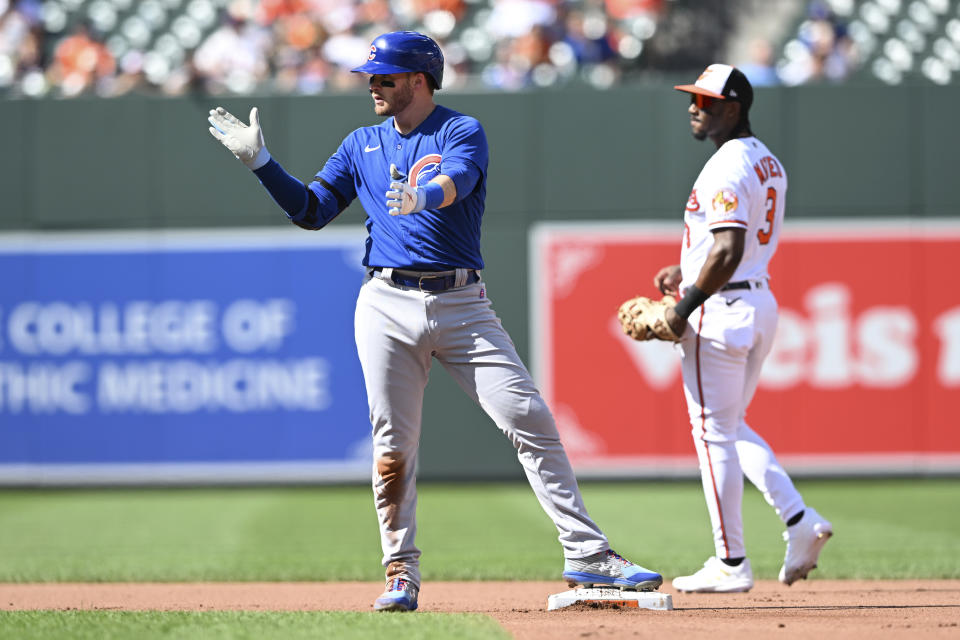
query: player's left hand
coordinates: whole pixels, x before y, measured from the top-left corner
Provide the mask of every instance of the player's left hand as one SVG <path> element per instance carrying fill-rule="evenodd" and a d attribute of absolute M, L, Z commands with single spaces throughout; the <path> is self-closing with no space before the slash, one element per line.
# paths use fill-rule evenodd
<path fill-rule="evenodd" d="M 394 164 L 391 164 L 391 177 L 390 190 L 386 192 L 388 212 L 391 216 L 411 214 L 424 210 L 426 197 L 421 189 L 415 189 L 410 186 Z"/>
<path fill-rule="evenodd" d="M 675 342 L 681 342 L 683 330 L 687 322 L 673 311 L 676 301 L 672 296 L 665 296 L 660 300 L 653 300 L 644 296 L 637 296 L 622 303 L 618 310 L 618 318 L 625 334 L 638 341 L 645 341 L 654 339 Z M 680 331 L 676 331 L 668 319 L 670 315 L 680 319 L 683 323 Z"/>

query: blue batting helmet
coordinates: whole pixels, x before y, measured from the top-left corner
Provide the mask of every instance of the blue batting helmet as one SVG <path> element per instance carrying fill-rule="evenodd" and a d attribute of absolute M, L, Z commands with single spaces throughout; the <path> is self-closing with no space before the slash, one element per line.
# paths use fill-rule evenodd
<path fill-rule="evenodd" d="M 383 34 L 372 42 L 367 62 L 351 71 L 372 74 L 389 74 L 411 72 L 422 72 L 428 75 L 439 89 L 442 84 L 444 65 L 443 55 L 437 43 L 429 37 L 420 33 L 411 31 L 400 31 Z"/>

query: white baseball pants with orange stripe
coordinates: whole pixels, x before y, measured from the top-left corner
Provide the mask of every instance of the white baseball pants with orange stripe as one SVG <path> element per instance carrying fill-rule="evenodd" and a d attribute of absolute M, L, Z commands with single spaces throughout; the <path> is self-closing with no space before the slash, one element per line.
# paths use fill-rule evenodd
<path fill-rule="evenodd" d="M 396 287 L 378 278 L 367 279 L 359 294 L 355 316 L 355 336 L 367 392 L 372 428 L 374 463 L 372 480 L 387 578 L 404 577 L 420 585 L 419 550 L 415 544 L 417 495 L 416 470 L 424 393 L 433 359 L 437 359 L 469 396 L 480 405 L 512 443 L 538 501 L 557 529 L 566 558 L 580 558 L 609 549 L 607 538 L 588 515 L 552 415 L 490 303 L 483 282 L 436 294 Z M 460 428 L 457 415 L 449 416 L 449 428 Z M 463 522 L 464 527 L 476 526 L 474 522 Z"/>
<path fill-rule="evenodd" d="M 804 508 L 803 500 L 769 446 L 745 421 L 747 410 L 757 386 L 763 361 L 772 347 L 778 316 L 776 299 L 767 287 L 756 289 L 741 289 L 718 292 L 691 314 L 688 329 L 681 344 L 684 388 L 700 468 L 703 487 L 713 530 L 716 554 L 720 558 L 736 558 L 746 556 L 743 529 L 742 511 L 743 479 L 744 475 L 757 487 L 784 522 Z"/>

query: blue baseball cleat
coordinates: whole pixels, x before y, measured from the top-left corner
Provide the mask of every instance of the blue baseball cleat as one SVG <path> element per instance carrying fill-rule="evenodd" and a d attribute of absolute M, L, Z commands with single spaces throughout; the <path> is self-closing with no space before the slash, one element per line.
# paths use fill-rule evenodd
<path fill-rule="evenodd" d="M 378 611 L 413 611 L 417 609 L 418 605 L 418 587 L 414 585 L 405 578 L 393 578 L 387 582 L 385 592 L 374 602 L 374 609 Z"/>
<path fill-rule="evenodd" d="M 614 586 L 636 591 L 651 591 L 659 588 L 663 580 L 661 575 L 631 562 L 613 551 L 609 550 L 580 559 L 566 559 L 563 575 L 569 586 Z"/>

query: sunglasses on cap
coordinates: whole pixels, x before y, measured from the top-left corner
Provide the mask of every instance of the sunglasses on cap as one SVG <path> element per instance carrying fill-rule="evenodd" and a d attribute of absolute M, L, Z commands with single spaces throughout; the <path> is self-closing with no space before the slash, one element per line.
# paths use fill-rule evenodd
<path fill-rule="evenodd" d="M 696 93 L 691 93 L 691 104 L 695 104 L 699 110 L 706 110 L 720 99 Z"/>

